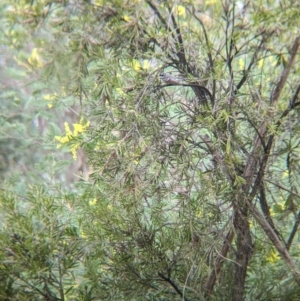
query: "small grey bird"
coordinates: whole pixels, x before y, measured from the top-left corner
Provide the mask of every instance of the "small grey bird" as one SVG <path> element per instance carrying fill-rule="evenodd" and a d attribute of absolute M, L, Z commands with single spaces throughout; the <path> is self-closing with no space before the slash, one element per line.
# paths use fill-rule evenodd
<path fill-rule="evenodd" d="M 179 85 L 183 84 L 185 82 L 182 79 L 175 77 L 169 74 L 163 73 L 160 74 L 160 79 L 166 83 L 168 84 Z"/>
<path fill-rule="evenodd" d="M 210 92 L 207 88 L 204 87 L 199 85 L 196 81 L 190 82 L 183 79 L 185 78 L 179 78 L 166 73 L 161 73 L 159 78 L 167 84 L 166 86 L 171 85 L 187 86 L 192 88 L 198 99 L 202 104 L 207 105 L 207 95 L 213 105 L 213 100 L 212 96 Z"/>

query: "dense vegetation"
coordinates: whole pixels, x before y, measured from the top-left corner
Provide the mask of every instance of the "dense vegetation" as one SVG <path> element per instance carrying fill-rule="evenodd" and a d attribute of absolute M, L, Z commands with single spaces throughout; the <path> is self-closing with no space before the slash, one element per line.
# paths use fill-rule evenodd
<path fill-rule="evenodd" d="M 273 300 L 300 300 L 300 249 L 298 227 L 300 222 L 299 125 L 300 85 L 299 43 L 299 1 L 197 1 L 121 0 L 69 1 L 14 1 L 0 0 L 1 31 L 0 82 L 1 87 L 0 194 L 1 215 L 0 230 L 0 300 Z M 170 75 L 175 77 L 174 81 L 165 80 Z"/>

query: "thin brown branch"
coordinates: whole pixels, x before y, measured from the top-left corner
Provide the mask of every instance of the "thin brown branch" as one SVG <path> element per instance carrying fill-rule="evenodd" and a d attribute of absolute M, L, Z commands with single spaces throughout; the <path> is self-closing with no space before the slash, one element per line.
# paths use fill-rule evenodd
<path fill-rule="evenodd" d="M 174 282 L 174 281 L 170 279 L 171 278 L 165 276 L 160 272 L 158 272 L 158 274 L 162 279 L 170 284 L 174 289 L 177 293 L 178 294 L 182 297 L 182 300 L 187 301 L 188 301 L 190 300 L 186 298 L 178 287 Z"/>
<path fill-rule="evenodd" d="M 283 112 L 278 121 L 276 124 L 277 128 L 280 126 L 281 122 L 281 120 L 285 117 L 295 108 L 300 105 L 299 101 L 297 104 L 296 101 L 297 100 L 300 90 L 300 85 L 299 85 L 294 95 L 295 96 L 293 96 L 288 108 Z"/>
<path fill-rule="evenodd" d="M 155 5 L 152 2 L 148 0 L 146 0 L 146 2 L 151 8 L 157 16 L 161 22 L 165 27 L 166 28 L 168 28 L 168 26 L 166 22 Z"/>
<path fill-rule="evenodd" d="M 300 198 L 300 195 L 281 185 L 277 183 L 275 183 L 268 179 L 265 179 L 263 180 L 277 187 L 278 188 L 290 193 L 291 194 L 299 198 Z"/>
<path fill-rule="evenodd" d="M 230 245 L 231 244 L 234 237 L 234 231 L 230 230 L 227 235 L 223 243 L 223 245 L 219 255 L 217 256 L 215 261 L 214 268 L 207 280 L 205 286 L 206 295 L 208 299 L 211 294 L 217 278 L 221 270 L 222 264 L 227 255 Z"/>
<path fill-rule="evenodd" d="M 274 139 L 275 139 L 275 134 L 272 134 L 269 138 L 267 144 L 264 148 L 265 153 L 261 162 L 260 168 L 255 180 L 250 196 L 252 198 L 255 196 L 258 189 L 263 178 L 265 170 L 270 154 Z M 300 86 L 299 86 L 292 100 L 290 107 L 283 112 L 276 124 L 276 130 L 279 130 L 278 129 L 282 123 L 282 119 L 287 116 L 289 112 L 295 108 L 299 103 L 293 103 L 293 100 L 296 99 L 298 94 L 300 90 Z"/>
<path fill-rule="evenodd" d="M 214 76 L 214 65 L 211 52 L 210 49 L 211 49 L 207 34 L 205 27 L 201 19 L 197 17 L 195 11 L 194 6 L 193 8 L 193 15 L 195 18 L 199 23 L 202 28 L 204 35 L 205 42 L 206 44 L 208 60 L 209 62 L 211 72 Z M 213 75 L 212 88 L 212 106 L 214 105 L 216 89 L 216 81 Z"/>
<path fill-rule="evenodd" d="M 300 210 L 297 215 L 297 217 L 294 225 L 290 235 L 287 242 L 286 247 L 288 251 L 290 248 L 296 233 L 300 224 Z"/>
<path fill-rule="evenodd" d="M 285 242 L 282 236 L 276 228 L 271 217 L 271 216 L 267 200 L 265 190 L 264 184 L 262 181 L 260 188 L 260 195 L 259 199 L 260 201 L 260 206 L 263 213 L 267 221 L 270 225 L 279 238 L 284 244 Z"/>
<path fill-rule="evenodd" d="M 259 138 L 262 145 L 264 149 L 266 148 L 265 143 L 263 139 L 258 130 L 258 129 L 252 121 L 250 117 L 249 119 L 248 113 L 246 111 L 242 111 L 243 113 L 247 118 L 243 118 L 243 119 L 241 117 L 241 120 L 245 120 L 250 124 L 256 133 Z"/>
<path fill-rule="evenodd" d="M 295 39 L 294 43 L 290 52 L 290 56 L 288 62 L 281 75 L 281 77 L 273 92 L 271 96 L 270 102 L 275 104 L 277 103 L 283 89 L 288 77 L 293 65 L 299 48 L 300 42 L 300 36 Z"/>
<path fill-rule="evenodd" d="M 290 255 L 284 244 L 281 242 L 277 235 L 272 228 L 265 218 L 252 203 L 251 201 L 247 200 L 246 201 L 248 206 L 251 212 L 255 219 L 260 225 L 274 245 L 284 261 L 291 270 L 293 273 L 295 280 L 300 287 L 300 271 L 297 265 L 293 259 Z"/>
<path fill-rule="evenodd" d="M 170 15 L 171 13 L 171 19 L 176 32 L 176 38 L 178 42 L 179 46 L 178 50 L 177 55 L 179 58 L 180 63 L 187 68 L 188 72 L 190 72 L 191 71 L 189 65 L 188 65 L 186 60 L 185 51 L 184 47 L 183 40 L 180 29 L 175 19 L 173 12 L 171 10 Z"/>
<path fill-rule="evenodd" d="M 264 37 L 262 37 L 262 39 L 259 44 L 257 48 L 256 48 L 249 64 L 247 68 L 244 72 L 244 74 L 242 78 L 238 84 L 236 90 L 235 89 L 235 94 L 236 94 L 246 81 L 250 72 L 251 69 L 254 63 L 255 63 L 257 59 L 257 55 L 261 49 L 265 41 Z"/>
<path fill-rule="evenodd" d="M 253 178 L 256 172 L 262 145 L 261 140 L 266 136 L 267 126 L 267 121 L 263 121 L 258 131 L 259 134 L 256 138 L 254 142 L 252 152 L 248 159 L 243 175 L 247 182 L 244 186 L 244 192 L 248 193 L 252 183 Z M 300 37 L 297 37 L 294 42 L 286 68 L 283 71 L 280 79 L 274 91 L 271 96 L 271 104 L 276 105 L 287 79 L 290 72 L 294 63 L 297 52 L 300 42 Z M 260 173 L 257 177 L 257 179 L 262 178 L 266 165 L 266 160 L 268 160 L 268 153 L 273 142 L 274 136 L 273 138 L 273 134 L 269 139 L 265 152 L 264 158 L 262 158 Z M 258 186 L 256 185 L 255 189 L 257 190 Z"/>

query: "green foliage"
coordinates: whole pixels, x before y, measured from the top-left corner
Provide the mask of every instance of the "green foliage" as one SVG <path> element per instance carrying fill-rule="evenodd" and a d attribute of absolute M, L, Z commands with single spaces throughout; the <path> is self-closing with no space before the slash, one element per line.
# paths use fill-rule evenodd
<path fill-rule="evenodd" d="M 65 195 L 63 198 L 48 194 L 45 186 L 35 186 L 30 189 L 25 198 L 12 193 L 5 192 L 1 194 L 1 210 L 4 214 L 1 229 L 1 266 L 0 270 L 1 278 L 1 300 L 41 300 L 45 298 L 52 300 L 77 295 L 75 287 L 80 285 L 83 273 L 83 267 L 80 259 L 85 255 L 86 251 L 83 241 L 80 237 L 80 230 L 78 220 L 70 214 L 76 204 L 72 195 Z"/>

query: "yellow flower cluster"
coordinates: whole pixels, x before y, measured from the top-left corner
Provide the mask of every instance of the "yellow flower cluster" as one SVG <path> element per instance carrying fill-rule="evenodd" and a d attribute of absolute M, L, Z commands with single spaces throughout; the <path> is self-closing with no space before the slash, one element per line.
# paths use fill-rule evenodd
<path fill-rule="evenodd" d="M 65 135 L 63 136 L 55 136 L 55 140 L 59 142 L 57 146 L 57 148 L 61 148 L 63 144 L 67 144 L 68 142 L 72 142 L 73 139 L 81 133 L 83 133 L 90 124 L 89 122 L 84 123 L 83 119 L 80 119 L 79 123 L 74 123 L 73 126 L 74 130 L 72 132 L 68 123 L 69 122 L 64 122 L 65 131 Z M 80 146 L 80 143 L 73 141 L 75 142 L 71 144 L 70 151 L 72 154 L 75 161 L 77 158 L 77 150 Z"/>
<path fill-rule="evenodd" d="M 53 102 L 57 99 L 57 97 L 56 93 L 52 94 L 48 94 L 44 95 L 44 99 L 47 101 L 49 101 L 48 103 L 48 107 L 50 110 L 53 106 Z"/>
<path fill-rule="evenodd" d="M 38 50 L 37 48 L 33 48 L 32 52 L 29 58 L 28 57 L 28 61 L 30 65 L 35 67 L 40 68 L 43 66 L 43 61 L 42 63 L 39 53 L 38 55 Z"/>
<path fill-rule="evenodd" d="M 95 197 L 93 200 L 89 201 L 89 206 L 92 206 L 96 205 L 97 201 L 97 200 Z"/>
<path fill-rule="evenodd" d="M 135 71 L 140 71 L 141 69 L 146 70 L 148 70 L 150 68 L 150 64 L 149 60 L 144 60 L 142 64 L 138 61 L 137 60 L 133 60 L 132 62 L 132 66 Z"/>
<path fill-rule="evenodd" d="M 271 263 L 275 263 L 280 260 L 280 257 L 276 251 L 272 250 L 271 250 L 267 258 L 267 261 Z"/>
<path fill-rule="evenodd" d="M 179 16 L 185 17 L 186 11 L 184 6 L 180 5 L 179 5 L 175 7 L 176 10 L 175 11 L 178 15 Z"/>

